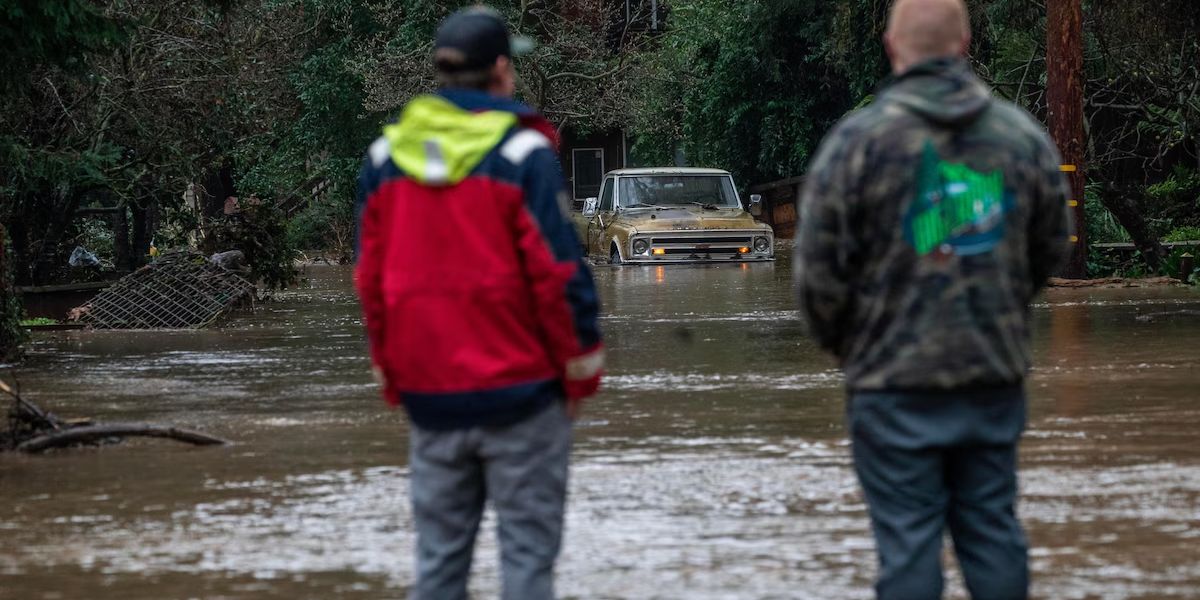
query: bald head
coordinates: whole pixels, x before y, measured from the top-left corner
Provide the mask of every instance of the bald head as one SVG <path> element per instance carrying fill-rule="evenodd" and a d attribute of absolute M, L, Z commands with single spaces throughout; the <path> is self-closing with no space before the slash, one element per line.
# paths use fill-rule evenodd
<path fill-rule="evenodd" d="M 937 58 L 966 56 L 970 40 L 970 23 L 964 0 L 896 0 L 890 14 L 884 41 L 894 72 L 898 74 L 921 62 Z"/>

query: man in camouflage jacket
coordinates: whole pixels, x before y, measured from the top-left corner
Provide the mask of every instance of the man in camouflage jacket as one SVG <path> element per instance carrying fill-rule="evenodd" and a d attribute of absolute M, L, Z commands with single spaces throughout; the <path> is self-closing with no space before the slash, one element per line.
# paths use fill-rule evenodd
<path fill-rule="evenodd" d="M 856 469 L 867 500 L 880 559 L 877 597 L 910 600 L 940 597 L 943 585 L 940 560 L 943 530 L 948 527 L 972 598 L 1026 598 L 1028 585 L 1027 544 L 1014 510 L 1016 491 L 1016 445 L 1025 424 L 1024 377 L 1030 366 L 1030 303 L 1069 250 L 1068 197 L 1057 153 L 1041 126 L 1019 108 L 993 97 L 964 59 L 971 33 L 962 0 L 899 0 L 893 9 L 885 39 L 895 76 L 870 106 L 847 117 L 827 136 L 811 166 L 800 204 L 801 224 L 795 255 L 795 279 L 801 305 L 815 339 L 841 361 L 850 398 L 848 420 Z"/>

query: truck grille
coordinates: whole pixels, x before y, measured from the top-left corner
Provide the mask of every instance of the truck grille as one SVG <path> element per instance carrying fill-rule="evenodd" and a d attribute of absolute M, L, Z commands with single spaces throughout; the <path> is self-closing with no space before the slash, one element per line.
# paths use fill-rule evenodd
<path fill-rule="evenodd" d="M 691 234 L 676 231 L 657 236 L 651 235 L 648 239 L 651 247 L 661 249 L 666 253 L 660 256 L 679 258 L 693 257 L 697 259 L 731 258 L 741 255 L 741 248 L 753 249 L 753 234 L 732 234 L 728 232 L 713 232 L 709 234 L 698 232 Z"/>
<path fill-rule="evenodd" d="M 749 246 L 753 238 L 749 236 L 698 236 L 696 237 L 652 237 L 651 242 L 653 245 L 662 246 L 674 244 L 684 244 L 689 245 L 706 244 L 708 245 L 719 244 L 739 246 Z"/>

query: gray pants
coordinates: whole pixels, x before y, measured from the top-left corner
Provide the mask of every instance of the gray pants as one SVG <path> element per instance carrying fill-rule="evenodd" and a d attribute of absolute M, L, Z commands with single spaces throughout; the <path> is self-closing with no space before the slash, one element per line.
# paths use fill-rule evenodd
<path fill-rule="evenodd" d="M 553 600 L 553 569 L 561 542 L 572 426 L 562 402 L 554 402 L 547 408 L 516 424 L 500 427 L 477 427 L 463 430 L 435 431 L 413 428 L 410 450 L 411 493 L 417 536 L 416 570 L 418 578 L 410 596 L 415 600 L 457 600 L 467 598 L 467 583 L 475 541 L 486 499 L 490 499 L 498 518 L 498 537 L 501 554 L 503 600 Z"/>

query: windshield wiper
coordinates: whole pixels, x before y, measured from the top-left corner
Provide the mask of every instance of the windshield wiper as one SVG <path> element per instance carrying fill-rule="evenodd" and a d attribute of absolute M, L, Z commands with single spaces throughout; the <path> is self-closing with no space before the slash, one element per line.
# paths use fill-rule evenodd
<path fill-rule="evenodd" d="M 666 208 L 657 205 L 641 203 L 632 203 L 634 204 L 623 205 L 622 208 L 653 208 L 657 210 L 666 210 Z"/>
<path fill-rule="evenodd" d="M 706 210 L 719 210 L 719 207 L 715 204 L 710 203 L 694 202 L 690 203 L 696 205 L 700 206 Z"/>

